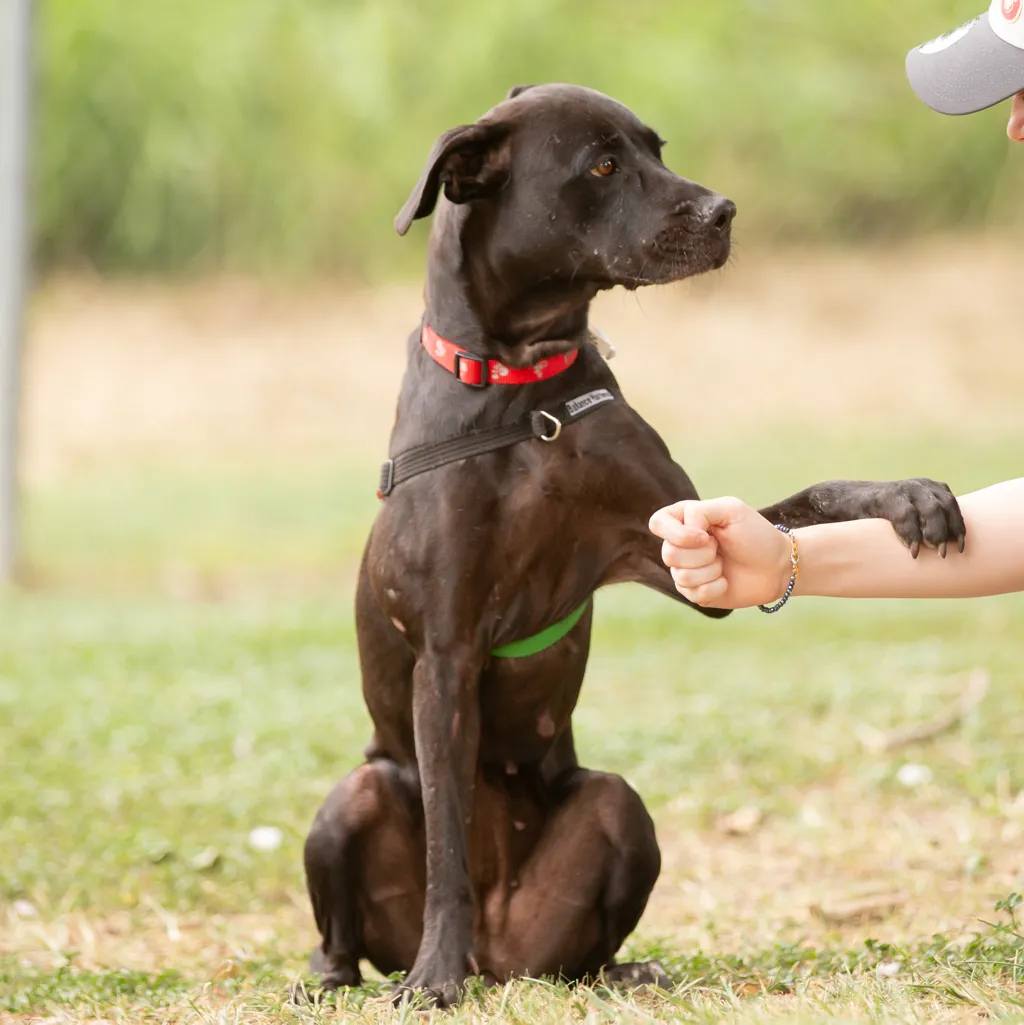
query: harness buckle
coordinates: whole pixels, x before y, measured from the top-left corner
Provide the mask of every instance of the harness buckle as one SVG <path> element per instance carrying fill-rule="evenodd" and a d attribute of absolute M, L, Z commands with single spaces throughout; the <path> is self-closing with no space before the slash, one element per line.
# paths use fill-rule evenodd
<path fill-rule="evenodd" d="M 543 410 L 537 410 L 535 414 L 534 428 L 537 436 L 542 442 L 554 442 L 560 435 L 563 424 L 557 417 Z M 545 424 L 538 418 L 544 418 L 548 423 L 553 425 L 553 431 L 549 434 L 545 432 Z"/>
<path fill-rule="evenodd" d="M 488 360 L 465 351 L 460 350 L 455 353 L 454 357 L 453 372 L 455 377 L 466 386 L 479 389 L 484 388 L 488 385 Z M 461 364 L 464 362 L 476 364 L 479 370 L 479 380 L 475 382 L 463 378 L 461 374 Z"/>

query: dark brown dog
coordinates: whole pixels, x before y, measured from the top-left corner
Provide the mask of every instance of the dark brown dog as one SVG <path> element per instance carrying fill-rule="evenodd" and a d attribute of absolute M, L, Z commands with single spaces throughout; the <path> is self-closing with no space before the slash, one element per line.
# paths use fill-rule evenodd
<path fill-rule="evenodd" d="M 621 397 L 613 376 L 588 339 L 588 305 L 598 290 L 672 281 L 721 267 L 729 256 L 733 203 L 665 168 L 659 137 L 619 103 L 588 89 L 555 85 L 518 89 L 476 123 L 441 135 L 396 225 L 400 234 L 433 211 L 441 187 L 446 198 L 435 215 L 427 269 L 425 324 L 470 353 L 522 369 L 580 350 L 574 365 L 554 377 L 521 386 L 470 387 L 434 362 L 414 332 L 391 445 L 391 454 L 524 420 L 535 409 L 565 409 L 564 401 L 605 389 L 612 397 L 549 444 L 531 440 L 439 467 L 396 486 L 382 506 L 365 549 L 355 609 L 364 694 L 376 730 L 366 761 L 335 788 L 318 814 L 305 848 L 308 884 L 322 943 L 316 962 L 326 988 L 359 983 L 361 957 L 383 972 L 407 971 L 406 990 L 424 990 L 441 1005 L 455 1002 L 467 974 L 585 977 L 614 966 L 614 955 L 641 915 L 661 865 L 653 824 L 638 795 L 620 777 L 582 769 L 576 761 L 571 722 L 589 652 L 591 605 L 563 639 L 530 657 L 495 657 L 493 649 L 536 634 L 572 613 L 600 587 L 622 581 L 639 581 L 681 602 L 646 523 L 657 507 L 697 494 L 658 436 Z M 955 501 L 945 486 L 919 481 L 890 484 L 835 482 L 810 489 L 764 513 L 789 525 L 875 516 L 888 517 L 907 543 L 943 544 L 964 532 Z M 633 966 L 617 966 L 612 976 L 650 978 Z"/>

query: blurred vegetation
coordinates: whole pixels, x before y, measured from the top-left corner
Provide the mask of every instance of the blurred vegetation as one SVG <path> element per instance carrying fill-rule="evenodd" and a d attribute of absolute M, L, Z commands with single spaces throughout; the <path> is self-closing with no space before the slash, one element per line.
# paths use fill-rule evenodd
<path fill-rule="evenodd" d="M 179 0 L 174 5 L 110 0 L 43 0 L 40 19 L 40 134 L 37 158 L 37 251 L 43 269 L 90 267 L 103 271 L 198 272 L 214 269 L 297 273 L 342 272 L 380 276 L 417 262 L 422 242 L 400 244 L 390 226 L 435 135 L 449 126 L 478 117 L 518 82 L 564 80 L 594 86 L 627 103 L 671 141 L 665 157 L 673 168 L 730 194 L 740 205 L 743 239 L 881 239 L 1008 218 L 1011 190 L 1024 184 L 1024 160 L 1009 159 L 1001 109 L 967 119 L 943 119 L 919 105 L 903 78 L 906 49 L 978 13 L 983 0 L 859 0 L 858 4 L 776 0 L 659 0 L 625 6 L 615 0 L 536 0 L 472 5 L 460 0 Z"/>

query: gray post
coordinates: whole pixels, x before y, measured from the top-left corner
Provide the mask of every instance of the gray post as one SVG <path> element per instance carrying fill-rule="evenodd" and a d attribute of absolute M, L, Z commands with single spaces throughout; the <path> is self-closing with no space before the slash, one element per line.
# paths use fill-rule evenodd
<path fill-rule="evenodd" d="M 32 0 L 0 0 L 0 584 L 10 581 L 15 571 L 17 555 L 17 470 L 20 348 L 23 326 L 24 301 L 27 288 L 28 240 L 28 166 L 30 99 L 32 71 Z"/>

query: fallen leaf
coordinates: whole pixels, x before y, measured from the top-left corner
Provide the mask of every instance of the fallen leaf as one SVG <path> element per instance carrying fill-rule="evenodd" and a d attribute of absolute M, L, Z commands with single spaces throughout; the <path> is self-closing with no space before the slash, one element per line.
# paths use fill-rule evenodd
<path fill-rule="evenodd" d="M 727 835 L 741 836 L 748 835 L 758 828 L 764 818 L 760 808 L 751 805 L 742 807 L 731 813 L 720 818 L 717 824 L 718 830 Z"/>
<path fill-rule="evenodd" d="M 842 900 L 828 903 L 812 904 L 809 909 L 813 916 L 828 924 L 839 925 L 883 919 L 907 902 L 910 897 L 904 892 L 893 892 L 847 900 Z"/>

